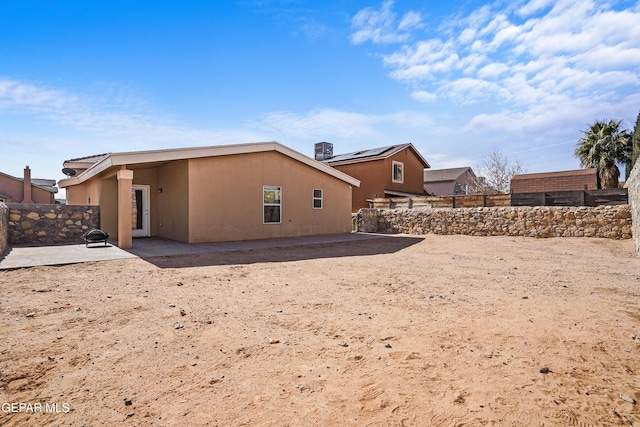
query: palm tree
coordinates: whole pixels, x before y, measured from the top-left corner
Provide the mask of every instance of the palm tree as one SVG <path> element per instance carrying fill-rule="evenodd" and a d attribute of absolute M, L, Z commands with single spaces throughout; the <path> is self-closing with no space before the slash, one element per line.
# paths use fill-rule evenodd
<path fill-rule="evenodd" d="M 598 172 L 599 184 L 600 188 L 618 188 L 618 182 L 620 174 L 617 164 L 625 164 L 629 161 L 631 153 L 630 136 L 626 130 L 620 129 L 622 120 L 616 121 L 611 118 L 608 122 L 604 121 L 596 121 L 591 125 L 587 131 L 582 131 L 584 135 L 579 141 L 575 153 L 579 160 L 582 167 L 589 168 L 596 168 Z"/>

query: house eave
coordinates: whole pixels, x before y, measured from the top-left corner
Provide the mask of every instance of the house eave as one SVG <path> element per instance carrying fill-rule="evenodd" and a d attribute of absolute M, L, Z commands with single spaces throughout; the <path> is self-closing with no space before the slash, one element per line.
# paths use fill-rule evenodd
<path fill-rule="evenodd" d="M 228 145 L 157 150 L 134 152 L 112 153 L 96 163 L 77 176 L 59 181 L 59 186 L 64 188 L 82 183 L 114 167 L 150 163 L 155 163 L 189 159 L 253 153 L 271 151 L 276 151 L 332 176 L 356 187 L 360 187 L 360 181 L 346 174 L 284 146 L 277 141 L 268 142 Z"/>
<path fill-rule="evenodd" d="M 421 197 L 426 195 L 422 193 L 403 192 L 394 190 L 386 189 L 385 188 L 384 193 L 391 196 L 406 197 Z"/>

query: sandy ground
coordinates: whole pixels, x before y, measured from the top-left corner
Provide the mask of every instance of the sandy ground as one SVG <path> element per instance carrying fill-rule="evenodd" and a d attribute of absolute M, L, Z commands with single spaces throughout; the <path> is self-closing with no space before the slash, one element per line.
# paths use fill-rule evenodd
<path fill-rule="evenodd" d="M 305 247 L 100 262 L 54 267 L 40 267 L 0 272 L 0 397 L 2 426 L 42 425 L 269 426 L 341 425 L 345 426 L 426 425 L 569 426 L 640 425 L 640 378 L 640 259 L 635 256 L 632 242 L 597 239 L 536 239 L 451 236 L 401 237 Z"/>

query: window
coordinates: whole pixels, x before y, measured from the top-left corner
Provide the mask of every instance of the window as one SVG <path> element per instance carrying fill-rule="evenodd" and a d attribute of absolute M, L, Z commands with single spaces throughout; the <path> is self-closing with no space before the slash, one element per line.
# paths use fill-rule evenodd
<path fill-rule="evenodd" d="M 322 209 L 323 205 L 323 190 L 321 189 L 313 189 L 313 209 Z"/>
<path fill-rule="evenodd" d="M 281 223 L 281 187 L 275 186 L 263 186 L 263 224 L 272 223 Z"/>
<path fill-rule="evenodd" d="M 393 168 L 392 181 L 398 183 L 404 183 L 403 163 L 399 162 L 393 161 Z"/>

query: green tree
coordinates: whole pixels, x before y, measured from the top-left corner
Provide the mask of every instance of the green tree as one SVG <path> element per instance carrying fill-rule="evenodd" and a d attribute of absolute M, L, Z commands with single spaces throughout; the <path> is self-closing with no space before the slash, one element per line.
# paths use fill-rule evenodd
<path fill-rule="evenodd" d="M 620 175 L 618 164 L 626 164 L 630 161 L 631 153 L 630 137 L 628 132 L 620 128 L 622 120 L 615 120 L 611 119 L 608 121 L 595 121 L 586 131 L 582 131 L 584 135 L 579 141 L 575 153 L 579 160 L 582 167 L 589 168 L 596 168 L 598 172 L 599 184 L 600 188 L 618 188 L 618 183 Z"/>
<path fill-rule="evenodd" d="M 640 114 L 639 112 L 637 119 L 633 132 L 631 136 L 631 141 L 632 149 L 631 160 L 629 170 L 627 173 L 627 177 L 637 160 L 640 156 Z"/>

